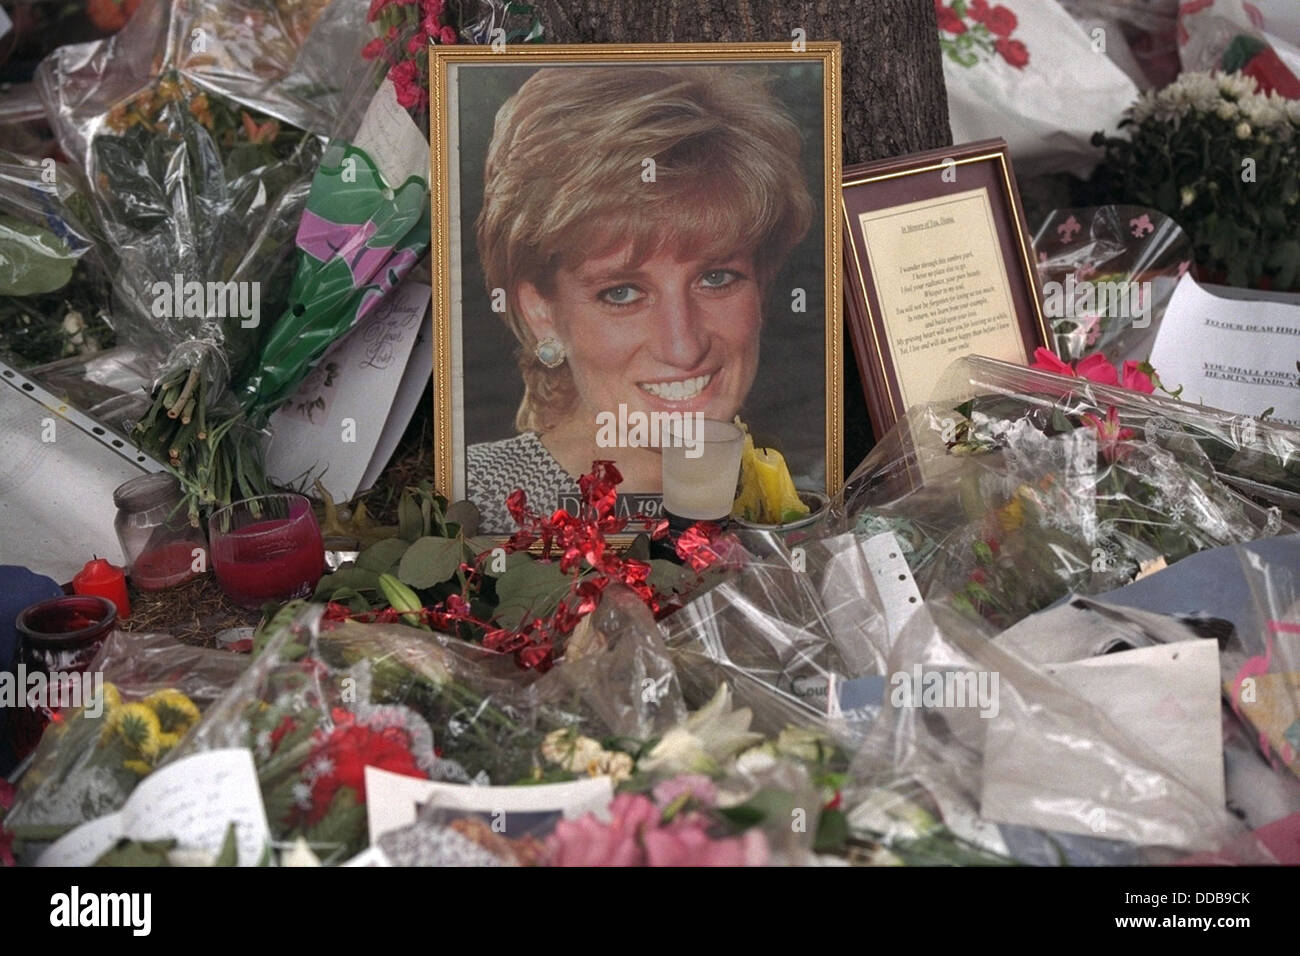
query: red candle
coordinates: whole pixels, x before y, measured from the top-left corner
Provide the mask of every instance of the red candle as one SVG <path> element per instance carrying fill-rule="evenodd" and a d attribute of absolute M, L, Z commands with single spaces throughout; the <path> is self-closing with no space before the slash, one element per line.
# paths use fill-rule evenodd
<path fill-rule="evenodd" d="M 82 595 L 95 595 L 111 600 L 115 604 L 120 620 L 129 617 L 130 607 L 124 572 L 105 559 L 96 558 L 88 562 L 72 581 L 74 593 Z"/>

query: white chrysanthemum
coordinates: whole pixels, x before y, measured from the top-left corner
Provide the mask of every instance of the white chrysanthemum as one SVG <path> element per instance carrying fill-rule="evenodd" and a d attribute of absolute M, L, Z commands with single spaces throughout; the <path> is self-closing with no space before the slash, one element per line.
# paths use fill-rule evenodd
<path fill-rule="evenodd" d="M 1192 187 L 1188 186 L 1181 189 L 1181 206 L 1185 208 L 1193 204 L 1196 199 L 1196 192 Z"/>
<path fill-rule="evenodd" d="M 1257 129 L 1266 129 L 1279 125 L 1284 119 L 1283 114 L 1276 104 L 1261 96 L 1254 96 L 1241 100 L 1240 105 L 1241 112 L 1250 123 Z"/>
<path fill-rule="evenodd" d="M 1248 122 L 1243 121 L 1237 125 L 1235 132 L 1236 138 L 1243 140 L 1250 138 L 1252 134 L 1252 128 Z"/>
<path fill-rule="evenodd" d="M 1234 99 L 1238 99 L 1255 94 L 1257 90 L 1257 82 L 1253 77 L 1239 72 L 1219 74 L 1217 78 L 1220 91 L 1225 95 Z"/>
<path fill-rule="evenodd" d="M 1286 103 L 1286 111 L 1288 118 L 1293 125 L 1300 126 L 1300 100 L 1288 100 Z"/>
<path fill-rule="evenodd" d="M 1219 119 L 1230 122 L 1237 118 L 1239 110 L 1237 105 L 1233 102 L 1225 100 L 1220 102 L 1215 111 Z"/>
<path fill-rule="evenodd" d="M 1201 112 L 1213 112 L 1222 100 L 1222 96 L 1217 80 L 1209 73 L 1191 73 L 1182 78 L 1183 96 L 1188 106 Z"/>

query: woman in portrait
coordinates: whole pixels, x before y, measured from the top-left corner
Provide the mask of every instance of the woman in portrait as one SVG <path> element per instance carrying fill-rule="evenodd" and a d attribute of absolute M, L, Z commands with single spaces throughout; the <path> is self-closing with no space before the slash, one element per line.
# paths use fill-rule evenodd
<path fill-rule="evenodd" d="M 483 206 L 477 221 L 477 243 L 489 296 L 504 297 L 504 320 L 518 342 L 518 362 L 525 389 L 515 420 L 518 436 L 467 448 L 467 489 L 490 531 L 511 530 L 503 500 L 520 487 L 534 508 L 547 513 L 596 459 L 614 459 L 625 479 L 621 492 L 658 494 L 662 486 L 658 448 L 602 448 L 596 443 L 598 414 L 681 412 L 729 422 L 741 409 L 757 372 L 763 306 L 770 284 L 810 225 L 814 209 L 803 174 L 799 130 L 753 68 L 685 66 L 547 67 L 533 74 L 498 111 L 486 160 Z"/>

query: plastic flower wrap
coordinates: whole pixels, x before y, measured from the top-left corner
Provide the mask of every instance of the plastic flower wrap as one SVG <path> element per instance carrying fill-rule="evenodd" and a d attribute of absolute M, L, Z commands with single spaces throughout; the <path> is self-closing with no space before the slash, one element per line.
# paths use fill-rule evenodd
<path fill-rule="evenodd" d="M 916 408 L 860 466 L 846 487 L 843 502 L 845 524 L 861 533 L 896 532 L 926 599 L 943 600 L 1002 629 L 1072 592 L 1095 595 L 1198 551 L 1279 533 L 1287 527 L 1276 508 L 1260 507 L 1223 483 L 1195 435 L 1215 434 L 1225 417 L 1196 407 L 976 357 L 956 362 L 936 389 L 934 402 Z M 1269 433 L 1294 467 L 1294 446 L 1282 428 Z"/>
<path fill-rule="evenodd" d="M 1119 722 L 1112 711 L 990 640 L 992 632 L 941 607 L 915 614 L 896 637 L 889 660 L 891 676 L 885 700 L 853 762 L 842 801 L 851 843 L 860 847 L 867 863 L 971 864 L 1016 861 L 1041 865 L 1167 864 L 1196 853 L 1218 852 L 1222 862 L 1259 863 L 1274 861 L 1227 810 L 1220 795 L 1213 798 L 1182 766 L 1141 737 L 1142 728 Z M 921 684 L 922 694 L 903 693 Z"/>
<path fill-rule="evenodd" d="M 804 543 L 792 552 L 773 535 L 748 536 L 747 544 L 764 553 L 660 622 L 689 703 L 702 705 L 720 682 L 731 684 L 738 700 L 753 709 L 756 729 L 773 734 L 791 722 L 818 727 L 828 718 L 828 693 L 836 680 L 881 673 L 888 644 L 884 612 L 857 538 L 847 534 Z"/>
<path fill-rule="evenodd" d="M 1260 554 L 1239 548 L 1243 571 L 1251 590 L 1255 612 L 1253 626 L 1236 630 L 1223 655 L 1225 696 L 1234 714 L 1253 728 L 1258 749 L 1275 770 L 1286 769 L 1300 778 L 1300 567 L 1264 559 Z"/>
<path fill-rule="evenodd" d="M 22 369 L 99 351 L 112 345 L 115 336 L 106 307 L 108 285 L 104 260 L 83 218 L 90 210 L 73 170 L 48 158 L 20 157 L 0 150 L 0 357 Z"/>
<path fill-rule="evenodd" d="M 246 667 L 246 656 L 180 644 L 168 636 L 114 631 L 88 669 L 87 675 L 103 675 L 102 688 L 80 708 L 57 711 L 18 784 L 15 805 L 5 822 L 23 840 L 49 841 L 78 825 L 120 809 L 138 782 L 170 754 L 199 719 L 200 712 L 219 698 Z"/>
<path fill-rule="evenodd" d="M 1033 239 L 1038 271 L 1044 290 L 1044 310 L 1053 328 L 1055 353 L 1070 362 L 1100 353 L 1113 362 L 1148 360 L 1164 310 L 1178 282 L 1192 264 L 1191 242 L 1174 220 L 1157 211 L 1135 206 L 1103 206 L 1099 207 L 1055 210 L 1043 221 Z"/>

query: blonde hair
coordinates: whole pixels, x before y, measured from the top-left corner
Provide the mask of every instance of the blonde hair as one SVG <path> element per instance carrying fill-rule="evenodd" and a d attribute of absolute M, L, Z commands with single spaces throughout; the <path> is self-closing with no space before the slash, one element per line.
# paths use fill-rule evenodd
<path fill-rule="evenodd" d="M 800 132 L 756 72 L 735 66 L 546 67 L 533 74 L 499 110 L 486 160 L 483 205 L 477 223 L 478 248 L 488 290 L 506 290 L 506 322 L 520 344 L 518 360 L 526 390 L 515 420 L 519 431 L 549 431 L 572 407 L 577 397 L 568 365 L 548 370 L 534 355 L 536 342 L 520 313 L 516 291 L 522 282 L 533 283 L 545 296 L 553 293 L 556 270 L 631 244 L 631 263 L 640 263 L 668 245 L 705 257 L 753 249 L 760 286 L 765 290 L 812 223 L 813 205 L 803 177 Z M 645 159 L 654 160 L 654 183 L 642 180 Z"/>

